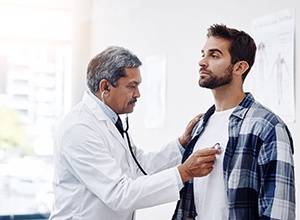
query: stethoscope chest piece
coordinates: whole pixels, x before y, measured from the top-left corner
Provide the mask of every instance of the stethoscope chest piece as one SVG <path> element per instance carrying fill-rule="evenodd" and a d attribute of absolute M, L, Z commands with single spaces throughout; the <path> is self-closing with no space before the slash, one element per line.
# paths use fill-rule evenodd
<path fill-rule="evenodd" d="M 213 149 L 217 149 L 221 152 L 219 154 L 223 153 L 224 149 L 221 145 L 220 143 L 216 143 L 213 147 L 215 148 Z"/>

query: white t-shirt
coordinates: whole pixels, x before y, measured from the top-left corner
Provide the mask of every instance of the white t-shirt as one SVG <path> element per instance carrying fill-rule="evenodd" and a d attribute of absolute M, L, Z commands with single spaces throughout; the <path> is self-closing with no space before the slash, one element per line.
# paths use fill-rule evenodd
<path fill-rule="evenodd" d="M 228 129 L 229 117 L 235 108 L 219 112 L 215 112 L 210 118 L 203 132 L 196 143 L 194 149 L 194 151 L 205 148 L 211 147 L 217 143 L 219 143 L 223 149 L 223 151 L 220 155 L 216 155 L 216 159 L 213 171 L 208 175 L 204 177 L 194 178 L 194 193 L 196 210 L 198 214 L 195 220 L 221 220 L 228 219 L 228 215 L 229 211 L 228 209 L 227 198 L 223 175 L 223 161 L 226 145 L 228 141 Z"/>

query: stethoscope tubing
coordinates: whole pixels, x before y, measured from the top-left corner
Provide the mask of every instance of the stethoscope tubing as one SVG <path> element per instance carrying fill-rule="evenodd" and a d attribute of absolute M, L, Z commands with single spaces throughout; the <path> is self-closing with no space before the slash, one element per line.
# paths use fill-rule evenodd
<path fill-rule="evenodd" d="M 131 153 L 132 157 L 134 160 L 136 164 L 141 171 L 144 175 L 147 175 L 146 171 L 144 170 L 138 161 L 135 155 L 131 146 L 131 144 L 128 132 L 129 126 L 128 117 L 126 114 L 126 129 L 124 131 L 125 134 L 127 139 L 129 149 Z"/>
<path fill-rule="evenodd" d="M 134 159 L 135 162 L 138 167 L 144 175 L 148 175 L 147 174 L 138 161 L 135 155 L 131 146 L 131 144 L 128 132 L 129 127 L 128 116 L 126 113 L 126 129 L 124 131 L 125 134 L 127 139 L 129 149 L 133 159 Z M 101 99 L 105 106 L 106 106 L 106 104 L 104 98 L 104 90 L 101 94 Z"/>

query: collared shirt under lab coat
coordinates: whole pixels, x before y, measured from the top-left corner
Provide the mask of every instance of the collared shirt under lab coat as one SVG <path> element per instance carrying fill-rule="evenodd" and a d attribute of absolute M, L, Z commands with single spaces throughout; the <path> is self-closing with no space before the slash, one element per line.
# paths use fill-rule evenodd
<path fill-rule="evenodd" d="M 179 196 L 178 183 L 176 175 L 178 171 L 176 167 L 181 161 L 181 154 L 177 146 L 176 140 L 170 143 L 157 152 L 145 154 L 141 149 L 137 149 L 132 140 L 131 141 L 138 160 L 149 175 L 144 176 L 137 167 L 128 149 L 127 144 L 118 131 L 113 123 L 105 114 L 95 100 L 86 93 L 83 98 L 82 102 L 75 106 L 62 122 L 59 128 L 55 139 L 54 162 L 55 171 L 54 174 L 54 195 L 55 199 L 53 209 L 51 213 L 50 219 L 65 220 L 71 219 L 76 220 L 130 220 L 134 219 L 134 211 L 138 209 L 144 208 L 178 200 Z"/>

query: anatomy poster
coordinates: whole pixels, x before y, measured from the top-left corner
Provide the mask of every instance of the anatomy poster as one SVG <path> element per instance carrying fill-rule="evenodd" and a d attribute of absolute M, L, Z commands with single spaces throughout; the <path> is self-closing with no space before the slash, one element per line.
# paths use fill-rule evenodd
<path fill-rule="evenodd" d="M 250 90 L 257 100 L 272 110 L 282 118 L 286 122 L 294 122 L 295 118 L 295 102 L 294 79 L 294 9 L 289 9 L 255 19 L 252 22 L 252 31 L 251 35 L 254 39 L 257 46 L 257 50 L 255 63 L 247 79 Z"/>

